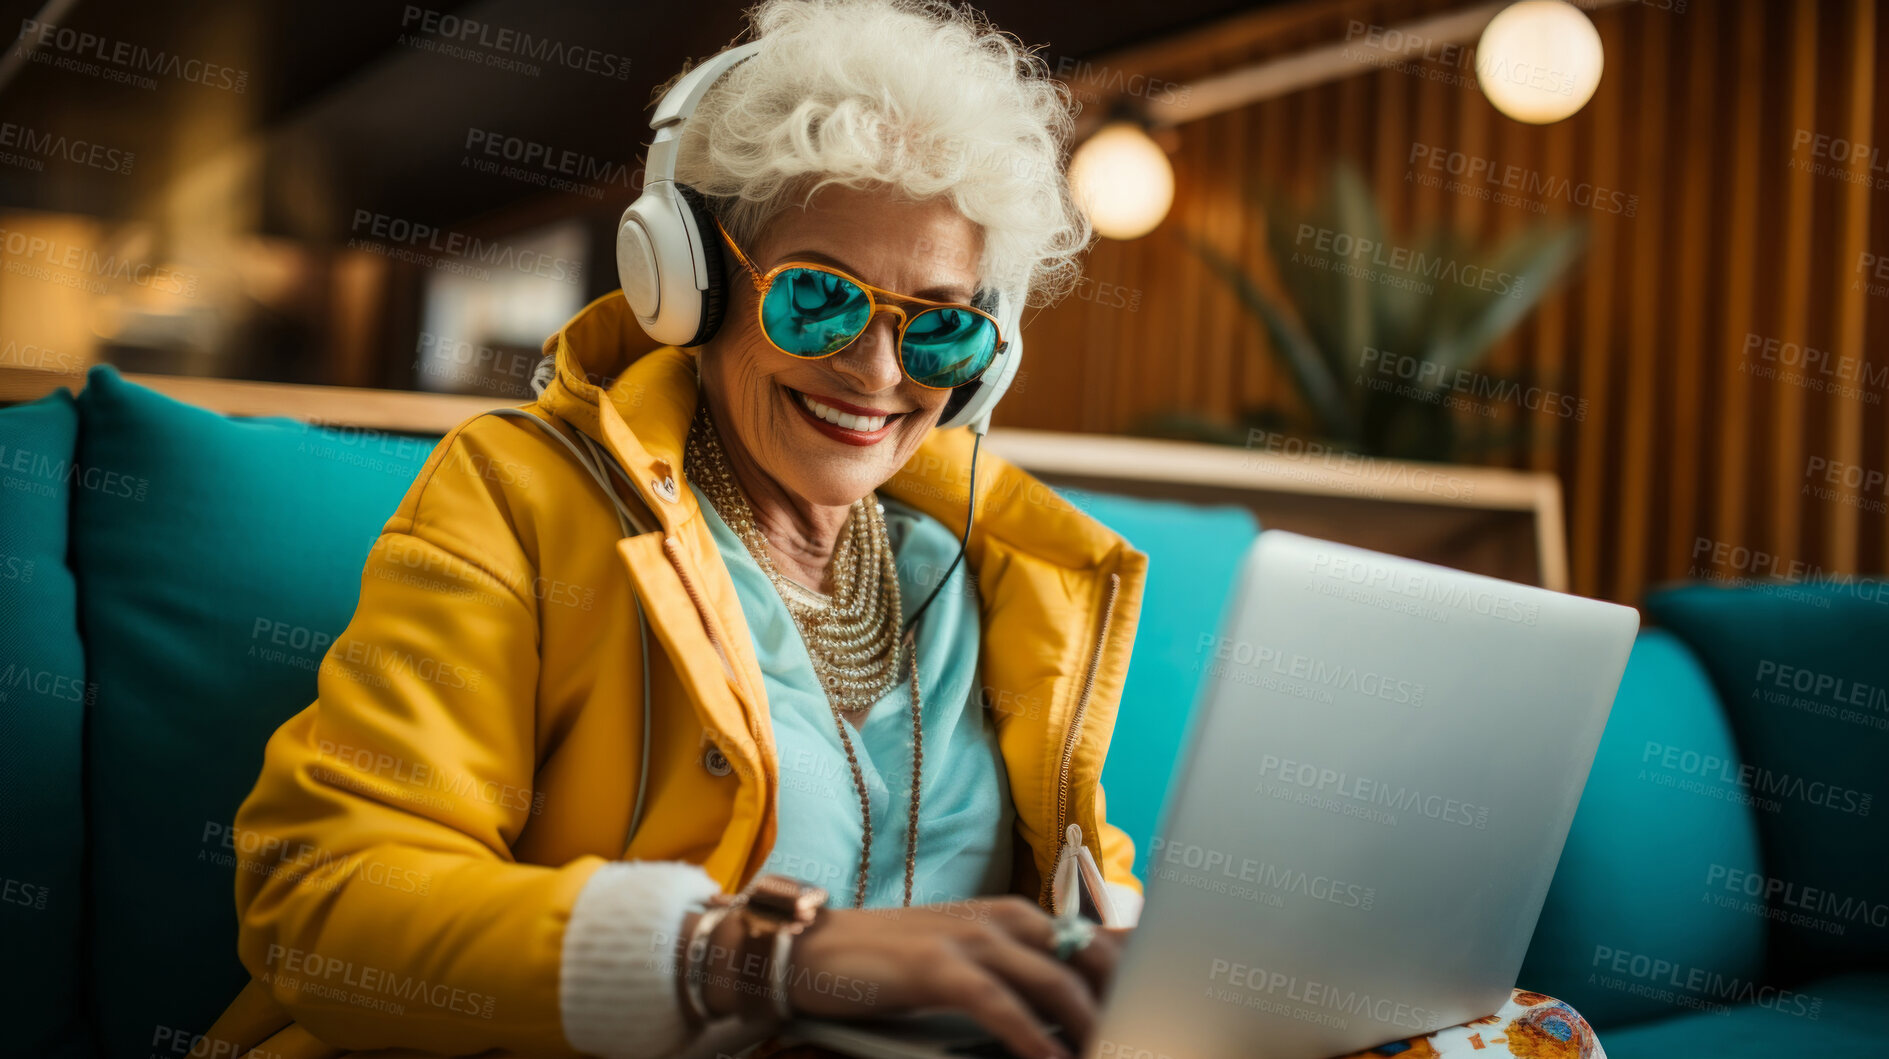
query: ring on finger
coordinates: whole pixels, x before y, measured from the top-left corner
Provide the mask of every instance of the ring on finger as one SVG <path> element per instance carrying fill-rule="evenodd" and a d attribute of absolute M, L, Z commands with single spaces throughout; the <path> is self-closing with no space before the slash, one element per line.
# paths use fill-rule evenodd
<path fill-rule="evenodd" d="M 1054 925 L 1053 941 L 1054 955 L 1060 961 L 1066 962 L 1075 954 L 1089 946 L 1097 935 L 1094 923 L 1080 917 L 1072 917 L 1067 919 L 1059 919 Z"/>

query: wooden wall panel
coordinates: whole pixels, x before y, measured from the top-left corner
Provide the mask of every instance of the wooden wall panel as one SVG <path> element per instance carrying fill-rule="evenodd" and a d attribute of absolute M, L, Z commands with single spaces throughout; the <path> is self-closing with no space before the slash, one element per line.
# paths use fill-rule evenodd
<path fill-rule="evenodd" d="M 1772 81 L 1764 59 L 1764 13 L 1757 3 L 1743 2 L 1726 17 L 1737 29 L 1734 69 L 1746 71 L 1731 88 L 1730 105 L 1722 119 L 1732 137 L 1731 151 L 1723 156 L 1725 180 L 1732 190 L 1727 200 L 1714 203 L 1720 218 L 1753 218 L 1757 217 L 1760 157 L 1760 102 Z M 1712 469 L 1719 496 L 1706 539 L 1742 542 L 1754 451 L 1751 434 L 1754 385 L 1746 364 L 1738 357 L 1708 356 L 1723 389 L 1716 407 L 1715 445 Z M 1718 284 L 1724 328 L 1712 349 L 1719 352 L 1744 341 L 1756 322 L 1753 306 L 1757 296 L 1757 251 L 1759 223 L 1745 222 L 1722 227 L 1724 273 Z"/>
<path fill-rule="evenodd" d="M 1673 236 L 1680 246 L 1706 246 L 1711 240 L 1710 195 L 1686 185 L 1687 175 L 1710 171 L 1715 159 L 1717 124 L 1708 118 L 1717 110 L 1716 82 L 1722 44 L 1718 29 L 1719 6 L 1708 4 L 1691 11 L 1691 32 L 1677 34 L 1676 45 L 1683 50 L 1684 112 L 1695 117 L 1678 128 L 1674 144 L 1679 153 L 1670 167 L 1669 184 L 1678 201 Z M 1670 402 L 1670 445 L 1661 466 L 1667 471 L 1662 531 L 1650 544 L 1665 551 L 1649 560 L 1650 568 L 1666 571 L 1687 569 L 1692 544 L 1684 530 L 1698 526 L 1705 515 L 1700 498 L 1705 448 L 1702 435 L 1709 421 L 1699 399 Z M 1659 357 L 1659 392 L 1670 393 L 1703 382 L 1708 370 L 1703 347 L 1721 336 L 1708 337 L 1707 319 L 1714 274 L 1709 268 L 1675 270 L 1675 292 L 1669 304 L 1670 343 L 1667 355 Z"/>
<path fill-rule="evenodd" d="M 1853 21 L 1843 45 L 1843 80 L 1838 86 L 1842 94 L 1843 134 L 1851 143 L 1870 143 L 1876 90 L 1876 13 L 1874 0 L 1860 0 L 1852 5 Z M 1860 182 L 1846 186 L 1836 213 L 1838 224 L 1834 245 L 1838 261 L 1854 261 L 1868 250 L 1867 239 L 1874 188 Z M 1865 457 L 1863 441 L 1864 402 L 1862 392 L 1844 393 L 1835 398 L 1825 446 L 1849 463 L 1883 465 Z M 1850 284 L 1830 284 L 1829 308 L 1835 324 L 1832 349 L 1865 349 L 1868 294 Z M 1860 527 L 1857 518 L 1829 518 L 1819 548 L 1833 566 L 1850 571 L 1858 568 Z M 1840 484 L 1844 504 L 1856 505 L 1868 498 L 1847 482 Z"/>
<path fill-rule="evenodd" d="M 1505 407 L 1465 421 L 1465 437 L 1498 441 L 1473 461 L 1557 472 L 1564 483 L 1574 590 L 1632 603 L 1653 583 L 1690 576 L 1751 577 L 1799 561 L 1809 573 L 1882 573 L 1889 550 L 1889 424 L 1889 351 L 1870 348 L 1889 325 L 1889 283 L 1858 272 L 1864 254 L 1889 255 L 1889 123 L 1875 97 L 1886 33 L 1873 0 L 1627 2 L 1591 12 L 1607 53 L 1602 87 L 1579 115 L 1548 127 L 1525 126 L 1496 113 L 1473 86 L 1473 66 L 1432 61 L 1409 70 L 1366 66 L 1326 84 L 1178 125 L 1172 132 L 1178 197 L 1166 223 L 1144 239 L 1096 247 L 1082 292 L 1030 318 L 1028 382 L 999 412 L 999 425 L 1121 434 L 1163 412 L 1185 410 L 1231 421 L 1246 407 L 1294 400 L 1258 324 L 1187 248 L 1187 239 L 1205 240 L 1265 276 L 1264 220 L 1250 192 L 1263 187 L 1306 198 L 1340 158 L 1358 165 L 1396 228 L 1446 225 L 1478 239 L 1494 239 L 1545 216 L 1585 218 L 1589 247 L 1568 282 L 1490 354 L 1487 371 L 1566 392 L 1586 403 L 1579 420 Z M 1315 0 L 1102 59 L 1112 67 L 1181 82 L 1343 40 L 1352 24 L 1394 26 L 1467 6 L 1442 0 Z M 1407 181 L 1412 144 L 1439 147 L 1630 196 L 1636 208 L 1619 214 L 1550 195 L 1527 209 Z M 1860 377 L 1777 378 L 1804 370 L 1751 355 L 1752 341 L 1815 349 Z M 1876 152 L 1849 166 L 1813 141 L 1819 135 Z M 1712 562 L 1719 545 L 1766 555 L 1734 565 Z"/>
<path fill-rule="evenodd" d="M 1610 377 L 1619 360 L 1618 329 L 1608 326 L 1621 303 L 1611 277 L 1594 272 L 1593 262 L 1609 262 L 1616 270 L 1631 265 L 1621 246 L 1618 216 L 1604 213 L 1589 216 L 1588 275 L 1577 278 L 1567 295 L 1582 305 L 1575 393 L 1589 401 L 1589 414 L 1570 438 L 1575 447 L 1569 500 L 1571 581 L 1577 594 L 1603 595 L 1602 521 L 1615 524 L 1621 465 L 1628 459 L 1654 459 L 1654 452 L 1623 453 L 1618 441 L 1623 409 L 1611 396 Z M 1631 139 L 1620 78 L 1604 79 L 1589 106 L 1573 120 L 1585 119 L 1588 149 L 1585 177 L 1593 187 L 1623 188 L 1620 151 Z M 1617 19 L 1600 19 L 1603 45 L 1609 53 L 1618 55 L 1625 39 Z M 1634 185 L 1638 204 L 1634 220 L 1640 224 L 1650 223 L 1649 180 Z M 1625 534 L 1607 534 L 1617 548 L 1628 546 Z"/>

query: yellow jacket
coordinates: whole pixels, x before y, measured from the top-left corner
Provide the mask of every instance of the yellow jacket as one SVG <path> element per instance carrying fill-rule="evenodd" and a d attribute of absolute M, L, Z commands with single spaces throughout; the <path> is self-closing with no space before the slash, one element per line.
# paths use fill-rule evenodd
<path fill-rule="evenodd" d="M 439 443 L 369 554 L 355 616 L 323 660 L 316 699 L 270 738 L 260 779 L 238 813 L 240 957 L 254 978 L 208 1036 L 286 1059 L 384 1047 L 442 1053 L 572 1054 L 559 1022 L 559 967 L 563 928 L 590 873 L 613 859 L 696 862 L 728 891 L 742 887 L 766 860 L 775 837 L 778 769 L 760 671 L 737 597 L 690 489 L 681 480 L 683 443 L 698 396 L 691 355 L 670 347 L 634 357 L 641 332 L 618 292 L 590 304 L 545 345 L 556 354 L 556 378 L 528 411 L 586 433 L 637 481 L 628 505 L 661 530 L 623 538 L 608 498 L 559 441 L 522 419 L 488 414 L 463 423 Z M 1018 469 L 985 452 L 979 459 L 977 515 L 966 558 L 981 591 L 984 677 L 1016 813 L 1015 891 L 1042 899 L 1066 821 L 1078 823 L 1110 880 L 1133 885 L 1131 842 L 1105 820 L 1100 778 L 1133 640 L 1147 560 L 1122 539 Z M 882 491 L 962 532 L 967 500 L 969 433 L 936 431 Z M 652 711 L 644 814 L 635 835 L 629 832 L 641 769 L 644 707 Z M 651 700 L 644 704 L 635 592 L 648 622 Z"/>

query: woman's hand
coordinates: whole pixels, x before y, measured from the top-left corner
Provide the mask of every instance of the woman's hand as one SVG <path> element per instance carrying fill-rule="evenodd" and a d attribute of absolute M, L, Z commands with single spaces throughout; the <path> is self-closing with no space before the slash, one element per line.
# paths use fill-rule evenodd
<path fill-rule="evenodd" d="M 1112 975 L 1126 931 L 1097 930 L 1094 940 L 1066 963 L 1055 959 L 1052 917 L 1026 898 L 1010 896 L 886 910 L 827 909 L 796 941 L 793 952 L 791 1003 L 796 1013 L 827 1018 L 860 1018 L 890 1015 L 922 1008 L 947 1008 L 967 1013 L 1019 1056 L 1069 1058 L 1070 1051 L 1041 1027 L 1045 1021 L 1057 1024 L 1081 1046 L 1094 1030 L 1100 996 Z M 712 1010 L 732 1011 L 739 1001 L 732 995 L 716 996 L 712 990 L 706 998 Z"/>

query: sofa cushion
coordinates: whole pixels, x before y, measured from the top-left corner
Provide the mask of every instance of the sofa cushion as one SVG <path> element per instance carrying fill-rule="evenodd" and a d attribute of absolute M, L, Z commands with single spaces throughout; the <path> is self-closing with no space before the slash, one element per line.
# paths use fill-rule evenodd
<path fill-rule="evenodd" d="M 1650 616 L 1685 640 L 1705 664 L 1726 704 L 1745 767 L 1714 769 L 1681 761 L 1667 773 L 1727 797 L 1747 799 L 1756 807 L 1765 865 L 1758 876 L 1725 881 L 1713 896 L 1771 907 L 1772 966 L 1783 980 L 1848 970 L 1889 969 L 1889 791 L 1889 582 L 1745 589 L 1691 585 L 1655 592 L 1645 603 Z"/>
<path fill-rule="evenodd" d="M 1715 691 L 1699 663 L 1678 639 L 1658 630 L 1646 630 L 1637 638 L 1518 982 L 1522 988 L 1544 992 L 1570 1003 L 1598 1028 L 1687 1011 L 1685 998 L 1644 986 L 1655 967 L 1699 968 L 1716 975 L 1752 979 L 1763 967 L 1764 917 L 1746 910 L 1720 908 L 1711 900 L 1724 880 L 1760 870 L 1756 826 L 1749 807 L 1677 786 L 1655 763 L 1672 747 L 1738 764 L 1738 752 Z"/>
<path fill-rule="evenodd" d="M 90 480 L 72 472 L 79 419 L 71 395 L 62 388 L 41 400 L 0 410 L 0 807 L 0 933 L 10 957 L 0 963 L 0 1025 L 6 1025 L 9 1050 L 25 1056 L 89 1055 L 91 1046 L 81 1021 L 82 971 L 75 939 L 81 936 L 83 881 L 82 731 L 89 690 L 78 626 L 75 582 L 66 562 L 71 489 Z"/>
<path fill-rule="evenodd" d="M 1200 641 L 1216 633 L 1239 563 L 1259 529 L 1247 508 L 1198 505 L 1065 489 L 1061 493 L 1149 556 L 1148 573 L 1131 661 L 1102 778 L 1109 822 L 1123 829 L 1136 844 L 1136 874 L 1145 876 L 1149 842 L 1158 824 L 1163 799 L 1204 674 Z"/>
<path fill-rule="evenodd" d="M 1809 981 L 1790 989 L 1759 989 L 1747 981 L 1721 981 L 1682 991 L 1698 1011 L 1598 1035 L 1609 1059 L 1674 1059 L 1678 1057 L 1709 1057 L 1713 1059 L 1777 1059 L 1796 1056 L 1805 1059 L 1889 1059 L 1889 1035 L 1883 1031 L 1883 1015 L 1889 1008 L 1889 974 L 1856 974 Z"/>
<path fill-rule="evenodd" d="M 313 700 L 323 651 L 351 617 L 367 552 L 435 443 L 433 439 L 335 432 L 283 420 L 234 420 L 171 400 L 99 367 L 81 396 L 80 464 L 88 475 L 128 487 L 81 490 L 73 507 L 72 563 L 79 576 L 81 622 L 96 692 L 88 727 L 92 905 L 89 964 L 96 1021 L 106 1055 L 142 1055 L 206 1029 L 249 978 L 236 957 L 235 853 L 246 837 L 232 832 L 232 817 L 260 771 L 264 743 L 276 727 Z"/>

